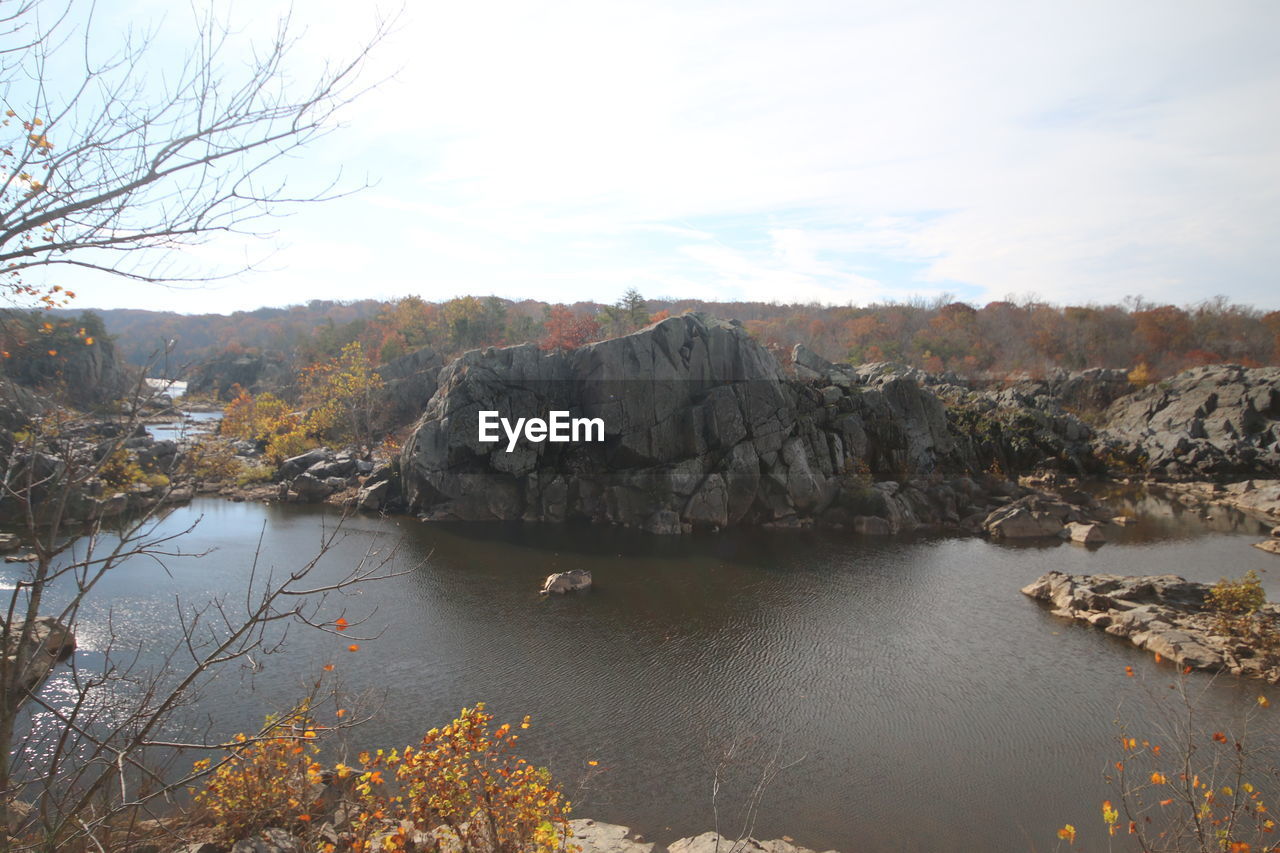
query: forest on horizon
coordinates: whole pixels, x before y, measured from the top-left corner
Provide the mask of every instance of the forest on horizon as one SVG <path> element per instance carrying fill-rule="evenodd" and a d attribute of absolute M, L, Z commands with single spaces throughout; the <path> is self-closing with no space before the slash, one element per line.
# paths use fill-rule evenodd
<path fill-rule="evenodd" d="M 633 331 L 665 317 L 692 311 L 741 322 L 754 337 L 786 359 L 794 345 L 801 342 L 829 360 L 852 362 L 898 361 L 934 372 L 950 371 L 969 378 L 989 378 L 1020 374 L 1040 375 L 1053 369 L 1132 368 L 1142 365 L 1157 378 L 1201 364 L 1228 362 L 1252 366 L 1280 364 L 1280 311 L 1266 312 L 1219 297 L 1189 306 L 1160 305 L 1135 297 L 1113 305 L 1058 306 L 1033 300 L 990 302 L 980 306 L 945 298 L 851 306 L 833 306 L 645 298 L 633 289 L 613 304 L 582 302 L 569 305 L 468 296 L 434 303 L 412 295 L 398 300 L 312 301 L 304 305 L 220 314 L 189 315 L 133 309 L 96 310 L 121 357 L 133 364 L 146 364 L 172 340 L 168 357 L 152 373 L 176 376 L 183 369 L 226 354 L 269 354 L 299 368 L 336 355 L 347 343 L 358 342 L 372 364 L 385 363 L 427 346 L 449 357 L 474 348 L 536 342 L 549 349 L 571 347 Z"/>

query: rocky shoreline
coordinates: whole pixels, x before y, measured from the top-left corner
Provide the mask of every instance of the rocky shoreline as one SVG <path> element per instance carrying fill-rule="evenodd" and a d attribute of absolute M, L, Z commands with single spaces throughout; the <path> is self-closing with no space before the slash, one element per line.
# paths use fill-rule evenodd
<path fill-rule="evenodd" d="M 761 841 L 754 838 L 728 838 L 713 832 L 682 838 L 665 845 L 649 842 L 629 827 L 587 819 L 573 819 L 569 823 L 573 835 L 565 848 L 565 853 L 690 853 L 817 853 L 811 849 L 799 846 L 788 838 Z M 240 840 L 229 846 L 207 841 L 184 843 L 174 846 L 150 845 L 146 848 L 161 853 L 306 853 L 308 847 L 302 840 L 284 830 L 272 828 Z M 410 850 L 435 851 L 439 853 L 461 853 L 461 848 L 454 836 L 445 829 L 410 840 Z"/>
<path fill-rule="evenodd" d="M 1214 613 L 1207 602 L 1212 586 L 1188 581 L 1176 575 L 1147 576 L 1075 575 L 1051 571 L 1022 589 L 1023 594 L 1051 605 L 1053 615 L 1085 623 L 1121 638 L 1176 665 L 1196 670 L 1219 671 L 1280 683 L 1280 656 L 1260 643 L 1224 635 L 1217 630 Z M 1268 636 L 1280 629 L 1280 604 L 1264 604 L 1256 616 Z"/>

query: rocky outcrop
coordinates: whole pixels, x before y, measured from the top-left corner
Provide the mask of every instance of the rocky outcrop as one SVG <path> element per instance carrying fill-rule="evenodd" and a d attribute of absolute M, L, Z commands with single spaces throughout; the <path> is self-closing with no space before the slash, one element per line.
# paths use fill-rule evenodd
<path fill-rule="evenodd" d="M 786 378 L 773 356 L 751 338 L 739 324 L 687 315 L 666 320 L 639 332 L 566 352 L 545 352 L 531 345 L 469 352 L 441 371 L 439 388 L 403 450 L 401 465 L 404 494 L 411 509 L 431 518 L 470 520 L 518 519 L 552 521 L 578 519 L 626 525 L 663 533 L 746 524 L 854 526 L 857 517 L 886 518 L 894 531 L 924 524 L 955 525 L 988 506 L 983 486 L 965 476 L 974 466 L 950 427 L 943 403 L 908 377 L 884 376 L 874 385 L 862 385 L 852 371 L 801 354 L 806 380 Z M 509 453 L 506 440 L 484 443 L 477 435 L 481 410 L 511 421 L 565 410 L 573 417 L 603 420 L 604 441 L 564 443 L 519 441 Z"/>
<path fill-rule="evenodd" d="M 24 621 L 16 621 L 3 632 L 7 643 L 5 654 L 7 671 L 19 673 L 18 682 L 24 691 L 32 691 L 42 683 L 56 664 L 66 660 L 72 655 L 76 647 L 76 641 L 72 631 L 52 617 L 38 617 L 27 627 Z M 15 708 L 24 700 L 25 694 L 11 696 L 10 700 Z"/>
<path fill-rule="evenodd" d="M 1112 575 L 1072 575 L 1052 571 L 1022 589 L 1023 594 L 1052 605 L 1054 615 L 1088 623 L 1152 652 L 1177 665 L 1212 671 L 1222 670 L 1280 683 L 1280 661 L 1271 650 L 1217 633 L 1215 617 L 1205 603 L 1211 587 L 1172 575 L 1131 577 Z M 1268 626 L 1271 637 L 1280 625 L 1280 607 L 1267 603 L 1258 616 Z"/>
<path fill-rule="evenodd" d="M 1270 523 L 1280 520 L 1280 480 L 1249 479 L 1231 483 L 1220 483 L 1200 481 L 1160 484 L 1159 488 L 1174 493 L 1183 503 L 1209 505 L 1226 506 L 1263 521 Z"/>
<path fill-rule="evenodd" d="M 1214 365 L 1190 369 L 1114 402 L 1106 412 L 1106 424 L 1098 444 L 1098 452 L 1144 470 L 1158 478 L 1172 480 L 1219 480 L 1249 477 L 1280 477 L 1280 368 L 1247 368 L 1236 365 Z"/>
<path fill-rule="evenodd" d="M 257 354 L 226 352 L 212 358 L 194 367 L 188 383 L 188 394 L 210 396 L 220 400 L 229 400 L 233 387 L 237 385 L 255 395 L 268 391 L 277 393 L 293 382 L 293 372 L 283 354 L 272 352 Z"/>
<path fill-rule="evenodd" d="M 317 503 L 325 500 L 336 493 L 361 486 L 360 476 L 371 475 L 374 470 L 373 463 L 356 457 L 348 452 L 338 452 L 326 447 L 319 447 L 283 461 L 276 475 L 280 484 L 276 495 L 281 499 L 304 503 Z M 367 495 L 362 509 L 381 510 L 384 504 L 373 505 Z"/>
<path fill-rule="evenodd" d="M 1068 538 L 1083 542 L 1099 542 L 1100 533 L 1080 532 L 1084 538 L 1077 539 L 1076 530 L 1084 528 L 1093 529 L 1098 521 L 1102 521 L 1102 515 L 1093 513 L 1087 508 L 1048 496 L 1036 493 L 1018 499 L 995 510 L 987 516 L 982 525 L 983 530 L 993 539 L 1005 539 Z"/>
<path fill-rule="evenodd" d="M 425 347 L 375 368 L 383 382 L 383 387 L 380 392 L 384 405 L 379 417 L 385 427 L 392 428 L 413 422 L 420 416 L 436 390 L 438 376 L 444 365 L 444 358 L 430 347 Z"/>

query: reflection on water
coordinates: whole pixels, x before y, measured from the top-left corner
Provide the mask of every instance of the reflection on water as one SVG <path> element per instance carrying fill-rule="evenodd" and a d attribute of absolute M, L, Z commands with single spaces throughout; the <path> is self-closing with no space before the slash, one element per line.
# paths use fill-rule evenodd
<path fill-rule="evenodd" d="M 180 418 L 171 422 L 147 424 L 147 430 L 156 441 L 171 440 L 179 442 L 191 439 L 211 428 L 221 417 L 221 412 L 183 412 Z"/>
<path fill-rule="evenodd" d="M 665 840 L 711 828 L 711 764 L 731 739 L 751 738 L 762 755 L 778 744 L 784 761 L 799 760 L 765 795 L 755 834 L 846 851 L 1048 849 L 1056 828 L 1070 821 L 1093 843 L 1101 800 L 1115 795 L 1100 779 L 1112 759 L 1118 713 L 1142 728 L 1141 690 L 1123 671 L 1130 664 L 1158 687 L 1174 673 L 1119 639 L 1057 619 L 1017 590 L 1045 571 L 1181 574 L 1208 582 L 1255 567 L 1277 598 L 1276 558 L 1249 547 L 1263 528 L 1239 516 L 1218 522 L 1149 498 L 1133 497 L 1115 503 L 1140 519 L 1099 550 L 1061 544 L 1009 548 L 974 539 L 861 539 L 829 533 L 747 531 L 667 539 L 591 527 L 422 524 L 412 519 L 356 519 L 317 571 L 328 578 L 347 570 L 372 542 L 403 539 L 396 565 L 408 572 L 341 601 L 350 619 L 361 615 L 386 630 L 350 655 L 339 637 L 294 631 L 285 654 L 261 661 L 261 673 L 234 672 L 199 707 L 225 732 L 258 724 L 266 711 L 284 707 L 325 663 L 334 662 L 352 689 L 382 690 L 386 704 L 377 720 L 356 733 L 355 746 L 406 744 L 476 700 L 486 700 L 502 720 L 532 714 L 536 724 L 521 743 L 569 784 L 577 813 L 633 825 L 650 839 Z M 163 524 L 174 531 L 203 516 L 184 548 L 216 548 L 209 556 L 168 560 L 169 575 L 151 561 L 132 561 L 108 578 L 81 634 L 83 660 L 101 656 L 109 613 L 117 634 L 146 652 L 175 631 L 175 594 L 191 601 L 242 589 L 263 524 L 267 524 L 262 565 L 286 569 L 314 552 L 331 513 L 316 508 L 240 504 L 204 499 L 174 511 Z M 1210 718 L 1227 725 L 1267 687 L 1222 677 L 1209 690 Z M 588 594 L 544 599 L 535 593 L 546 573 L 573 568 L 591 569 L 598 587 Z M 589 759 L 606 770 L 578 791 Z M 733 808 L 736 790 L 721 801 L 722 815 Z"/>

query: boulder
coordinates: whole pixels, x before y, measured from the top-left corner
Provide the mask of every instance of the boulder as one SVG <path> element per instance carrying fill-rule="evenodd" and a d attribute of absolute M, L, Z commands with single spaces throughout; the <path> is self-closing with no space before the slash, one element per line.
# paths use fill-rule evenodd
<path fill-rule="evenodd" d="M 304 853 L 306 848 L 302 841 L 284 830 L 276 828 L 268 828 L 249 838 L 239 840 L 231 847 L 231 853 Z"/>
<path fill-rule="evenodd" d="M 1102 544 L 1107 541 L 1100 525 L 1093 523 L 1069 522 L 1064 529 L 1071 541 L 1082 544 Z"/>
<path fill-rule="evenodd" d="M 586 590 L 592 588 L 592 577 L 591 572 L 584 570 L 571 570 L 571 571 L 552 574 L 547 577 L 539 594 L 562 594 L 573 591 Z"/>
<path fill-rule="evenodd" d="M 1258 543 L 1254 543 L 1254 547 L 1269 553 L 1280 555 L 1280 539 L 1268 539 Z"/>
<path fill-rule="evenodd" d="M 580 848 L 580 853 L 652 853 L 655 845 L 635 838 L 631 829 L 625 826 L 600 822 L 590 819 L 577 819 L 569 821 L 573 836 L 571 846 Z"/>
<path fill-rule="evenodd" d="M 307 473 L 303 473 L 293 478 L 289 488 L 297 497 L 300 502 L 308 503 L 322 501 L 336 490 L 326 481 L 322 481 Z"/>
<path fill-rule="evenodd" d="M 52 617 L 38 617 L 32 624 L 29 631 L 24 631 L 25 622 L 15 621 L 9 632 L 9 646 L 5 651 L 6 663 L 11 670 L 20 672 L 19 682 L 25 691 L 31 691 L 38 687 L 57 663 L 67 660 L 75 651 L 76 641 L 72 631 Z M 23 702 L 24 696 L 13 696 L 12 700 L 15 706 Z M 26 633 L 26 642 L 21 641 Z"/>
<path fill-rule="evenodd" d="M 393 484 L 390 480 L 383 479 L 370 485 L 366 484 L 358 490 L 356 498 L 356 507 L 362 511 L 371 512 L 380 512 L 390 500 L 394 493 Z"/>
<path fill-rule="evenodd" d="M 983 528 L 993 539 L 1020 539 L 1058 537 L 1068 523 L 1086 521 L 1088 517 L 1086 509 L 1040 494 L 1031 494 L 1010 503 L 991 512 L 982 524 Z"/>
<path fill-rule="evenodd" d="M 287 459 L 280 465 L 279 474 L 281 480 L 292 480 L 313 466 L 329 461 L 332 457 L 331 451 L 326 448 L 320 447 L 307 452 Z"/>

